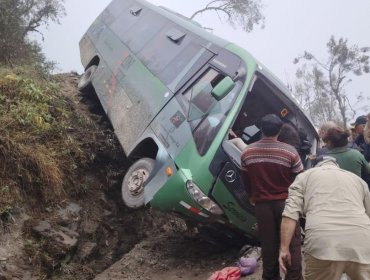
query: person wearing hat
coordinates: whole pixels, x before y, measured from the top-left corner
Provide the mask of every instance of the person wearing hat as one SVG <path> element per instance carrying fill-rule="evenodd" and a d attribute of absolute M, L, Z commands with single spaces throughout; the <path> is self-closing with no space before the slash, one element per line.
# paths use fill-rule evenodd
<path fill-rule="evenodd" d="M 353 126 L 357 135 L 356 139 L 355 141 L 358 146 L 363 145 L 361 144 L 365 143 L 364 138 L 364 129 L 367 122 L 367 117 L 363 115 L 356 118 L 355 122 L 350 125 Z"/>
<path fill-rule="evenodd" d="M 370 280 L 370 194 L 366 183 L 358 176 L 348 171 L 339 168 L 334 158 L 327 156 L 323 156 L 316 166 L 298 175 L 289 188 L 289 193 L 283 213 L 281 228 L 281 239 L 279 261 L 282 271 L 286 272 L 291 264 L 293 258 L 289 250 L 289 246 L 294 235 L 296 224 L 302 214 L 306 216 L 305 238 L 304 245 L 305 269 L 304 275 L 306 280 L 331 279 L 340 279 L 344 272 L 352 279 L 361 280 Z"/>
<path fill-rule="evenodd" d="M 355 130 L 358 135 L 355 140 L 356 145 L 357 145 L 359 150 L 365 157 L 368 162 L 370 161 L 370 144 L 367 144 L 365 140 L 364 133 L 365 128 L 367 121 L 367 117 L 363 115 L 356 118 L 355 123 L 351 124 L 355 126 Z"/>

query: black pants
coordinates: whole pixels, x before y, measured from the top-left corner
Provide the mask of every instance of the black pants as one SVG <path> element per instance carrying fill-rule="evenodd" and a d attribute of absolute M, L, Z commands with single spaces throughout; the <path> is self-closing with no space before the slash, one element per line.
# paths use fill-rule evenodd
<path fill-rule="evenodd" d="M 282 217 L 282 213 L 285 206 L 285 200 L 274 200 L 276 201 L 260 202 L 256 203 L 255 210 L 258 226 L 259 235 L 261 243 L 263 266 L 263 279 L 272 280 L 280 279 L 278 257 L 279 257 L 280 239 L 280 228 Z M 302 274 L 301 236 L 299 223 L 298 223 L 290 245 L 290 250 L 292 262 L 291 266 L 287 268 L 288 270 L 285 279 L 288 280 L 298 280 L 303 279 Z"/>

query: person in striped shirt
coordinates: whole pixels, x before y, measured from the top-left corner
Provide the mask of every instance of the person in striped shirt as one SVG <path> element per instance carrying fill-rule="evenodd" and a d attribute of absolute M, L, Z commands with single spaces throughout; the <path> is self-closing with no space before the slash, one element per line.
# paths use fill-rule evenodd
<path fill-rule="evenodd" d="M 280 227 L 285 201 L 288 196 L 288 188 L 298 174 L 304 170 L 299 154 L 294 147 L 288 144 L 278 141 L 277 138 L 284 122 L 279 117 L 273 114 L 265 115 L 261 120 L 262 139 L 248 146 L 242 154 L 241 159 L 242 167 L 241 176 L 250 198 L 251 203 L 255 205 L 255 212 L 258 225 L 259 235 L 262 250 L 263 270 L 263 279 L 270 280 L 280 279 L 279 266 L 278 262 L 280 241 Z M 298 224 L 290 246 L 290 250 L 292 257 L 292 262 L 287 271 L 285 280 L 298 279 L 302 279 L 301 254 L 301 238 L 299 225 Z"/>

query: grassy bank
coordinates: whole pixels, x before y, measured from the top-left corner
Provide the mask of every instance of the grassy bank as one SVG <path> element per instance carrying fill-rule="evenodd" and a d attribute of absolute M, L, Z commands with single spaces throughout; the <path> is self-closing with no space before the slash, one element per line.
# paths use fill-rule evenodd
<path fill-rule="evenodd" d="M 85 167 L 94 162 L 96 147 L 95 143 L 102 133 L 90 119 L 73 108 L 71 100 L 67 96 L 60 94 L 60 79 L 40 75 L 31 68 L 22 67 L 13 69 L 0 67 L 0 158 L 1 162 L 0 175 L 0 215 L 6 214 L 20 203 L 34 207 L 59 201 L 66 196 L 81 194 L 88 188 L 81 179 Z"/>

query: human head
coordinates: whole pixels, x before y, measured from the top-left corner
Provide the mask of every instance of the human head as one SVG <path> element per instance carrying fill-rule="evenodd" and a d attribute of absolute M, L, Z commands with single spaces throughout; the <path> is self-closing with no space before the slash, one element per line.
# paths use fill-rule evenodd
<path fill-rule="evenodd" d="M 297 148 L 300 147 L 301 142 L 299 134 L 297 129 L 292 125 L 288 123 L 284 123 L 281 128 L 278 138 L 278 141 L 286 143 L 291 145 Z"/>
<path fill-rule="evenodd" d="M 336 127 L 332 128 L 329 128 L 326 133 L 324 141 L 327 143 L 328 148 L 335 148 L 347 146 L 348 142 L 348 138 L 350 135 L 350 133 L 346 130 L 340 127 Z"/>
<path fill-rule="evenodd" d="M 283 124 L 283 122 L 277 115 L 273 114 L 267 114 L 269 115 L 265 115 L 261 120 L 261 129 L 264 136 L 269 137 L 277 136 L 279 133 Z"/>
<path fill-rule="evenodd" d="M 363 134 L 364 128 L 366 124 L 367 120 L 367 117 L 363 115 L 358 117 L 357 117 L 354 123 L 352 124 L 355 128 L 356 133 L 359 134 Z"/>
<path fill-rule="evenodd" d="M 327 121 L 327 122 L 322 123 L 319 129 L 319 133 L 318 131 L 320 137 L 323 141 L 324 142 L 325 142 L 324 138 L 325 138 L 326 133 L 329 128 L 337 127 L 337 124 L 335 122 L 331 121 Z"/>

